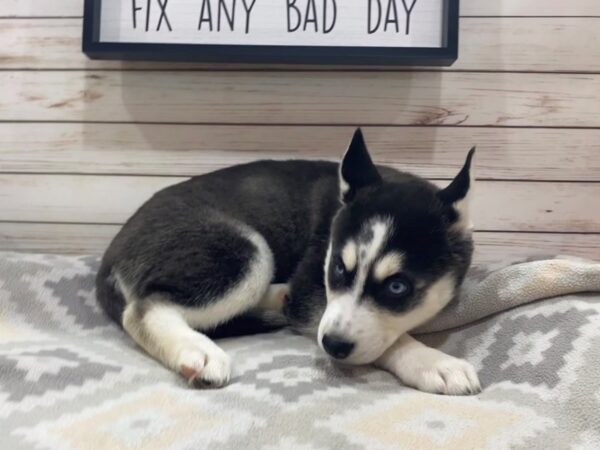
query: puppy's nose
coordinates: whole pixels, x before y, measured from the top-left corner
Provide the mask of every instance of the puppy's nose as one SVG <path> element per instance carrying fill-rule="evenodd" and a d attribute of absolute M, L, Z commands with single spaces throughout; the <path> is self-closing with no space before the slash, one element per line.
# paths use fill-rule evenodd
<path fill-rule="evenodd" d="M 323 347 L 329 355 L 337 359 L 344 359 L 348 357 L 354 348 L 354 343 L 347 341 L 331 335 L 325 334 L 322 340 Z"/>

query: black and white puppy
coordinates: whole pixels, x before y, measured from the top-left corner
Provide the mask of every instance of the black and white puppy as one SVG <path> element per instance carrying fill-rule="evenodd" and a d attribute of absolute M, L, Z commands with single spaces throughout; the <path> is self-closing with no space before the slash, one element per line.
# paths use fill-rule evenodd
<path fill-rule="evenodd" d="M 334 359 L 350 364 L 374 364 L 395 374 L 403 383 L 428 392 L 447 394 L 471 394 L 481 390 L 476 373 L 471 364 L 421 344 L 407 333 L 435 316 L 454 296 L 469 266 L 473 249 L 468 204 L 474 181 L 470 169 L 473 149 L 458 176 L 443 190 L 416 176 L 372 164 L 361 131 L 357 130 L 340 165 L 322 161 L 262 161 L 232 167 L 197 177 L 157 193 L 130 218 L 108 248 L 97 277 L 97 293 L 100 304 L 150 356 L 182 375 L 195 387 L 219 387 L 230 381 L 231 359 L 209 336 L 249 331 L 250 324 L 277 327 L 287 324 L 317 338 L 318 344 Z"/>

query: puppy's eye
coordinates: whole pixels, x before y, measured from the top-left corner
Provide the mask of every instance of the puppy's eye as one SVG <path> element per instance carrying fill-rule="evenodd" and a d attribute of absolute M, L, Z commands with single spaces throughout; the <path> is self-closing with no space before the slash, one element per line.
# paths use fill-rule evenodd
<path fill-rule="evenodd" d="M 408 289 L 405 283 L 404 283 L 400 281 L 394 281 L 388 284 L 388 289 L 392 295 L 401 295 L 405 293 Z"/>
<path fill-rule="evenodd" d="M 394 277 L 387 281 L 386 286 L 386 290 L 389 295 L 395 297 L 402 297 L 406 296 L 410 294 L 412 288 L 410 282 L 402 277 Z"/>
<path fill-rule="evenodd" d="M 339 277 L 343 276 L 346 274 L 346 270 L 344 265 L 341 261 L 337 261 L 335 264 L 334 269 L 334 274 Z"/>

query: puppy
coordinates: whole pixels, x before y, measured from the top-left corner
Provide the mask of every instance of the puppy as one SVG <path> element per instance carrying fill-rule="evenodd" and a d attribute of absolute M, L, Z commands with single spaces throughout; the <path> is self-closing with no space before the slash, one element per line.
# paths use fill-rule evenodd
<path fill-rule="evenodd" d="M 208 336 L 249 332 L 259 325 L 263 330 L 289 325 L 316 338 L 319 345 L 334 359 L 349 364 L 373 364 L 396 375 L 405 384 L 427 392 L 456 395 L 477 393 L 481 388 L 474 368 L 468 363 L 421 344 L 407 333 L 435 316 L 453 298 L 469 266 L 473 249 L 468 205 L 474 182 L 470 168 L 474 150 L 470 152 L 463 168 L 447 188 L 441 189 L 417 176 L 373 164 L 359 128 L 340 164 L 321 161 L 259 161 L 202 175 L 158 192 L 128 220 L 106 251 L 97 278 L 97 298 L 104 309 L 149 355 L 186 378 L 193 387 L 221 387 L 230 380 L 231 358 Z"/>

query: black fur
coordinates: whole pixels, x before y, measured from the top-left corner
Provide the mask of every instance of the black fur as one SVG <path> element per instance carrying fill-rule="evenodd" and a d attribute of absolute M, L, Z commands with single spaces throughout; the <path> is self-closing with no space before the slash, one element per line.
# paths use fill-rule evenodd
<path fill-rule="evenodd" d="M 379 305 L 395 312 L 404 312 L 418 304 L 427 286 L 449 271 L 454 272 L 457 279 L 461 281 L 470 263 L 473 247 L 471 238 L 451 229 L 456 219 L 456 211 L 452 217 L 448 216 L 448 205 L 440 199 L 440 190 L 435 185 L 415 176 L 379 167 L 383 180 L 375 182 L 358 190 L 354 200 L 341 210 L 336 219 L 332 232 L 333 254 L 337 256 L 348 237 L 356 236 L 360 242 L 372 239 L 360 228 L 373 216 L 393 218 L 393 232 L 386 247 L 388 251 L 395 250 L 405 255 L 405 274 L 414 281 L 422 281 L 423 289 L 416 288 L 413 294 L 400 303 L 392 305 L 383 302 Z M 374 294 L 379 285 L 370 279 L 367 283 L 365 294 L 376 300 L 380 297 Z M 330 283 L 335 284 L 335 280 L 330 277 Z"/>
<path fill-rule="evenodd" d="M 285 162 L 259 161 L 222 170 L 195 178 L 157 193 L 131 217 L 112 242 L 104 256 L 97 279 L 97 293 L 100 303 L 112 318 L 120 323 L 124 305 L 123 295 L 116 289 L 113 274 L 118 272 L 127 285 L 134 287 L 136 296 L 141 299 L 155 293 L 168 294 L 172 302 L 188 306 L 201 306 L 213 300 L 241 279 L 255 250 L 250 242 L 239 235 L 234 226 L 239 222 L 256 230 L 265 238 L 275 257 L 276 267 L 273 283 L 282 283 L 315 271 L 313 258 L 324 258 L 323 249 L 327 244 L 330 222 L 339 206 L 337 180 L 338 164 L 327 162 L 290 161 Z M 304 256 L 307 262 L 299 264 Z M 319 263 L 322 270 L 323 259 Z"/>
<path fill-rule="evenodd" d="M 465 163 L 462 169 L 449 186 L 444 189 L 439 191 L 437 195 L 445 204 L 450 205 L 455 202 L 464 198 L 467 194 L 470 188 L 470 171 L 473 158 L 476 150 L 474 146 L 469 152 Z"/>
<path fill-rule="evenodd" d="M 361 129 L 359 127 L 356 131 L 342 162 L 340 175 L 349 186 L 349 190 L 343 195 L 343 201 L 347 203 L 353 199 L 357 191 L 363 187 L 377 183 L 381 181 L 381 177 L 379 173 L 376 169 L 369 154 Z"/>
<path fill-rule="evenodd" d="M 327 272 L 330 286 L 340 288 L 339 283 L 351 284 L 352 273 L 348 273 L 344 281 L 334 274 L 335 261 L 339 259 L 342 248 L 347 239 L 353 237 L 359 242 L 368 242 L 372 237 L 372 231 L 364 226 L 372 217 L 390 218 L 393 223 L 393 232 L 386 245 L 386 251 L 396 251 L 404 255 L 403 277 L 411 284 L 411 294 L 393 302 L 380 292 L 382 283 L 375 280 L 370 273 L 361 296 L 375 302 L 378 306 L 396 313 L 406 312 L 418 304 L 429 286 L 442 276 L 451 272 L 460 285 L 470 264 L 473 251 L 473 244 L 469 233 L 452 227 L 458 219 L 458 212 L 453 208 L 454 203 L 465 198 L 470 188 L 470 170 L 475 148 L 469 152 L 463 168 L 447 188 L 441 190 L 431 183 L 413 175 L 374 165 L 369 157 L 362 135 L 358 130 L 342 163 L 340 174 L 349 186 L 349 194 L 343 198 L 348 203 L 336 216 L 332 230 L 332 264 Z"/>

